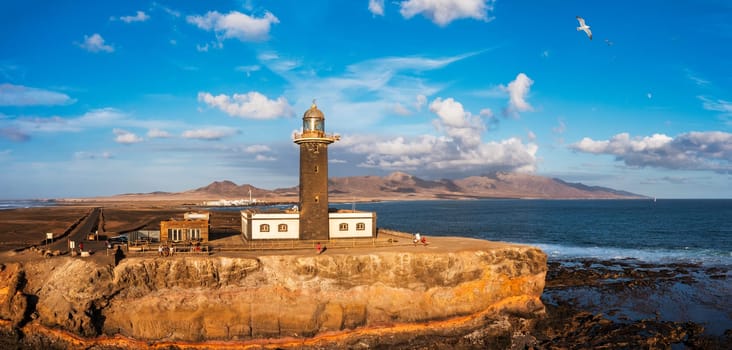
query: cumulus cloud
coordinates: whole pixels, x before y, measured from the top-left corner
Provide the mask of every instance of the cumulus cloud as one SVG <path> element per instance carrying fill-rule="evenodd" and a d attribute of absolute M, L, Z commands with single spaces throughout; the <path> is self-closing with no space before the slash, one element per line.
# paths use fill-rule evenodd
<path fill-rule="evenodd" d="M 218 38 L 222 39 L 235 38 L 245 42 L 258 41 L 263 41 L 268 39 L 271 25 L 279 23 L 278 18 L 268 11 L 261 17 L 250 16 L 237 11 L 232 11 L 227 14 L 222 14 L 216 11 L 211 11 L 206 14 L 201 16 L 197 15 L 187 17 L 187 22 L 197 26 L 201 29 L 215 32 Z"/>
<path fill-rule="evenodd" d="M 104 38 L 98 33 L 95 33 L 90 36 L 85 35 L 83 43 L 77 43 L 78 46 L 90 52 L 113 52 L 114 48 L 110 45 L 105 44 Z"/>
<path fill-rule="evenodd" d="M 133 16 L 122 16 L 118 19 L 126 23 L 139 22 L 143 22 L 149 19 L 150 18 L 145 12 L 141 11 L 137 11 L 135 15 Z"/>
<path fill-rule="evenodd" d="M 154 128 L 149 130 L 147 134 L 148 138 L 169 138 L 172 136 L 169 132 L 156 128 Z"/>
<path fill-rule="evenodd" d="M 374 15 L 384 16 L 384 1 L 382 0 L 369 0 L 368 8 L 370 12 Z"/>
<path fill-rule="evenodd" d="M 215 96 L 207 92 L 199 92 L 198 96 L 198 100 L 208 105 L 219 109 L 231 116 L 252 119 L 273 119 L 279 117 L 288 117 L 294 115 L 294 111 L 285 98 L 281 96 L 275 100 L 270 100 L 264 95 L 256 91 L 252 91 L 245 94 L 234 94 L 230 96 L 222 94 Z"/>
<path fill-rule="evenodd" d="M 64 105 L 73 103 L 76 101 L 65 94 L 48 90 L 16 85 L 6 83 L 4 84 L 0 84 L 0 106 L 22 106 L 45 105 Z"/>
<path fill-rule="evenodd" d="M 429 104 L 430 111 L 438 117 L 432 121 L 439 135 L 426 134 L 410 138 L 400 136 L 392 139 L 385 139 L 369 135 L 344 137 L 340 144 L 348 152 L 366 156 L 358 166 L 380 168 L 386 170 L 420 171 L 441 176 L 452 174 L 463 175 L 467 172 L 479 173 L 489 171 L 515 171 L 530 172 L 535 170 L 537 145 L 524 142 L 518 138 L 510 138 L 505 140 L 484 142 L 481 135 L 487 130 L 481 115 L 474 115 L 464 109 L 463 105 L 452 98 L 437 98 Z"/>
<path fill-rule="evenodd" d="M 132 144 L 142 142 L 143 138 L 140 137 L 133 133 L 126 130 L 114 128 L 113 131 L 114 135 L 116 135 L 115 142 L 123 144 Z"/>
<path fill-rule="evenodd" d="M 662 134 L 656 134 L 649 136 L 631 138 L 628 133 L 617 134 L 608 140 L 595 140 L 586 137 L 569 147 L 574 150 L 587 153 L 613 155 L 617 160 L 634 167 L 652 167 L 679 170 L 701 170 L 732 174 L 732 134 L 718 131 L 710 131 L 708 132 L 691 132 L 672 137 Z"/>
<path fill-rule="evenodd" d="M 530 79 L 525 73 L 519 73 L 516 78 L 505 87 L 502 88 L 509 94 L 509 112 L 514 113 L 521 112 L 532 111 L 533 107 L 525 100 L 530 90 L 531 85 L 533 85 L 534 81 Z"/>
<path fill-rule="evenodd" d="M 236 129 L 221 127 L 223 128 L 206 128 L 202 129 L 188 130 L 183 132 L 182 137 L 188 139 L 196 139 L 200 140 L 213 141 L 220 140 L 226 137 L 234 135 L 238 133 Z"/>
<path fill-rule="evenodd" d="M 445 26 L 457 19 L 470 18 L 483 21 L 489 21 L 488 12 L 492 11 L 495 0 L 407 0 L 400 3 L 401 8 L 400 12 L 403 17 L 408 19 L 420 14 L 427 18 L 439 26 Z"/>
<path fill-rule="evenodd" d="M 437 98 L 429 106 L 431 112 L 435 113 L 439 118 L 435 121 L 438 128 L 444 130 L 445 134 L 454 139 L 458 146 L 471 149 L 481 144 L 481 135 L 486 129 L 485 125 L 480 117 L 476 116 L 472 116 L 470 112 L 465 111 L 461 103 L 457 102 L 452 98 L 448 98 L 444 100 Z"/>

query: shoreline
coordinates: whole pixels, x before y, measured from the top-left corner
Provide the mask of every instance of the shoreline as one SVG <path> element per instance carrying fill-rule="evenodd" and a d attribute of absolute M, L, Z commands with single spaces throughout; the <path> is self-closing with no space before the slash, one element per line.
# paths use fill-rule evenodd
<path fill-rule="evenodd" d="M 523 332 L 520 339 L 509 339 L 510 343 L 522 341 L 544 347 L 563 345 L 569 347 L 584 343 L 589 339 L 598 339 L 594 346 L 628 342 L 639 347 L 649 346 L 649 342 L 660 344 L 684 344 L 696 348 L 732 348 L 732 301 L 724 298 L 732 294 L 730 265 L 713 266 L 705 264 L 681 261 L 673 262 L 648 262 L 632 259 L 553 257 L 549 255 L 546 282 L 541 298 L 547 309 L 547 318 L 531 321 L 538 322 L 533 332 Z M 91 206 L 55 206 L 19 210 L 36 218 L 37 224 L 15 227 L 20 232 L 35 232 L 42 227 L 56 227 L 62 231 L 68 229 Z M 136 210 L 154 214 L 162 209 L 156 208 L 138 208 L 126 214 L 109 215 L 108 230 L 119 230 L 132 224 L 122 222 L 139 215 Z M 435 344 L 454 345 L 457 338 L 450 341 L 427 337 L 423 345 Z M 7 225 L 0 225 L 3 242 L 7 242 Z M 681 305 L 676 309 L 668 305 Z"/>

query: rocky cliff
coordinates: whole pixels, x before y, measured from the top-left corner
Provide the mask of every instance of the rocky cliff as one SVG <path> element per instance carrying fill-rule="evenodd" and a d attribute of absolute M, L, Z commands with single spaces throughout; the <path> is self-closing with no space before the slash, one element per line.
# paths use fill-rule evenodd
<path fill-rule="evenodd" d="M 22 262 L 8 262 L 0 267 L 0 318 L 5 329 L 18 329 L 26 333 L 42 333 L 70 344 L 103 344 L 112 340 L 117 347 L 147 347 L 162 342 L 217 347 L 211 344 L 276 344 L 280 347 L 333 344 L 357 341 L 375 344 L 383 343 L 385 333 L 396 339 L 427 333 L 438 334 L 469 333 L 511 317 L 531 318 L 543 313 L 544 308 L 540 300 L 546 272 L 546 255 L 537 248 L 467 239 L 469 248 L 444 251 L 407 246 L 402 249 L 329 251 L 323 255 L 292 254 L 230 257 L 216 256 L 163 258 L 139 257 L 124 259 L 116 267 L 78 258 L 62 257 Z"/>

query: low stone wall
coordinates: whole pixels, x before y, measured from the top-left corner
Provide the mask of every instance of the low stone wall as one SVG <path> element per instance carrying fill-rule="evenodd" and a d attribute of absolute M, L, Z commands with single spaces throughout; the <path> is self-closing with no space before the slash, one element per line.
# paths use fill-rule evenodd
<path fill-rule="evenodd" d="M 6 326 L 44 327 L 64 331 L 90 340 L 119 336 L 149 344 L 157 342 L 199 342 L 220 341 L 236 343 L 278 339 L 322 339 L 324 335 L 351 338 L 365 332 L 390 332 L 403 333 L 436 332 L 443 327 L 445 332 L 468 332 L 490 321 L 508 316 L 533 317 L 543 314 L 544 308 L 540 300 L 546 272 L 546 255 L 537 248 L 508 244 L 476 244 L 473 248 L 442 252 L 416 248 L 410 251 L 376 250 L 330 251 L 324 255 L 269 255 L 253 257 L 189 256 L 163 259 L 150 257 L 128 258 L 115 267 L 99 265 L 91 261 L 66 257 L 3 265 L 0 274 L 0 318 L 7 320 Z"/>

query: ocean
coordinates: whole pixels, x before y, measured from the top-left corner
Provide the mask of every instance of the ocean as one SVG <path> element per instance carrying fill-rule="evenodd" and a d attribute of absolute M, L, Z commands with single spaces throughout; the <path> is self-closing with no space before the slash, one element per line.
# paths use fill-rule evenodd
<path fill-rule="evenodd" d="M 14 209 L 21 208 L 53 206 L 57 203 L 53 200 L 4 200 L 0 199 L 0 210 Z"/>
<path fill-rule="evenodd" d="M 703 200 L 681 199 L 637 200 L 536 200 L 487 199 L 477 200 L 404 201 L 355 203 L 356 210 L 377 212 L 377 226 L 411 233 L 418 232 L 428 236 L 461 236 L 534 245 L 545 251 L 551 259 L 563 260 L 577 258 L 610 259 L 632 259 L 652 263 L 673 263 L 684 262 L 732 266 L 732 200 Z M 353 207 L 352 203 L 334 204 L 330 206 L 347 209 Z"/>

